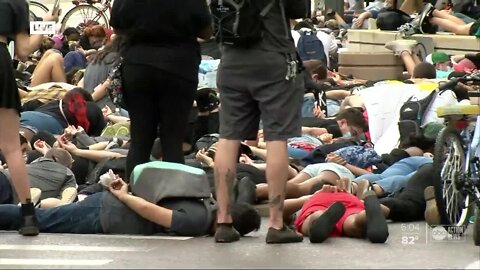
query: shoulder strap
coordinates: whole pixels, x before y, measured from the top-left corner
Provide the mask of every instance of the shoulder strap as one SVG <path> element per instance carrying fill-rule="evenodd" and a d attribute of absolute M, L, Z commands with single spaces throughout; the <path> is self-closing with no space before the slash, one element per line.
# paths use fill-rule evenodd
<path fill-rule="evenodd" d="M 268 12 L 272 9 L 274 5 L 277 0 L 271 0 L 267 6 L 261 11 L 260 15 L 261 17 L 265 17 Z"/>

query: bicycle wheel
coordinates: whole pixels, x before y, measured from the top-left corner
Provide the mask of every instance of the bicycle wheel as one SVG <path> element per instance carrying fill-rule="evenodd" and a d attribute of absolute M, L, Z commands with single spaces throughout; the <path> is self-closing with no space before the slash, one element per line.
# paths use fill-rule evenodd
<path fill-rule="evenodd" d="M 73 8 L 66 13 L 62 21 L 62 25 L 61 30 L 62 31 L 69 27 L 80 28 L 93 22 L 97 23 L 108 28 L 109 24 L 108 19 L 102 11 L 96 7 L 91 5 L 80 5 Z"/>
<path fill-rule="evenodd" d="M 438 209 L 443 225 L 467 226 L 470 208 L 470 199 L 468 193 L 464 192 L 463 187 L 466 181 L 465 168 L 465 162 L 464 145 L 461 138 L 455 129 L 446 127 L 439 134 L 435 145 L 433 165 L 435 172 L 440 174 L 441 181 L 435 188 L 435 195 Z"/>
<path fill-rule="evenodd" d="M 44 16 L 49 10 L 46 6 L 38 2 L 32 1 L 31 1 L 29 5 L 30 19 L 32 21 L 39 17 L 40 18 Z"/>

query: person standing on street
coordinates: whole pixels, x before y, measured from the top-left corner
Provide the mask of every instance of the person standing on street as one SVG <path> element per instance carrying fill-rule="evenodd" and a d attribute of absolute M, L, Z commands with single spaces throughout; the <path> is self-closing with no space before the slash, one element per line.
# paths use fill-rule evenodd
<path fill-rule="evenodd" d="M 200 48 L 196 38 L 208 40 L 212 34 L 210 13 L 206 2 L 202 0 L 141 0 L 116 0 L 112 6 L 111 24 L 117 34 L 126 39 L 124 47 L 120 52 L 123 61 L 122 65 L 123 95 L 131 120 L 131 144 L 127 159 L 126 174 L 128 178 L 135 166 L 149 161 L 154 141 L 159 135 L 163 151 L 163 160 L 169 162 L 184 163 L 182 144 L 186 130 L 189 114 L 193 105 L 194 97 L 198 82 L 198 70 L 201 59 Z"/>
<path fill-rule="evenodd" d="M 269 228 L 266 238 L 266 243 L 280 243 L 301 242 L 304 238 L 283 224 L 283 213 L 285 194 L 285 187 L 288 175 L 287 139 L 301 134 L 301 108 L 304 90 L 300 80 L 295 80 L 299 66 L 296 51 L 289 27 L 289 19 L 306 17 L 306 0 L 260 0 L 251 2 L 240 11 L 240 23 L 233 23 L 233 32 L 238 30 L 237 35 L 229 36 L 230 30 L 221 28 L 228 27 L 228 21 L 219 19 L 223 12 L 235 5 L 228 6 L 228 1 L 212 1 L 210 7 L 218 30 L 216 34 L 219 42 L 223 46 L 222 57 L 217 76 L 217 83 L 220 93 L 220 137 L 215 159 L 215 179 L 219 211 L 217 218 L 218 224 L 214 241 L 226 243 L 240 240 L 240 234 L 232 227 L 231 208 L 231 198 L 239 145 L 242 140 L 256 140 L 260 120 L 262 121 L 265 139 L 267 143 L 267 164 L 266 175 L 269 186 L 270 211 Z M 244 15 L 255 14 L 256 8 L 259 16 L 248 16 L 247 21 L 241 21 Z M 250 24 L 252 28 L 242 33 L 244 26 Z M 261 25 L 261 34 L 255 26 Z M 242 34 L 245 34 L 245 42 L 241 41 Z M 225 18 L 236 12 L 226 13 Z"/>
<path fill-rule="evenodd" d="M 26 167 L 21 148 L 19 133 L 19 113 L 21 110 L 21 106 L 19 94 L 13 70 L 12 59 L 8 50 L 8 45 L 11 41 L 15 41 L 15 53 L 17 58 L 22 61 L 26 60 L 31 53 L 39 48 L 43 39 L 43 35 L 35 35 L 29 36 L 29 10 L 28 3 L 24 0 L 0 0 L 0 149 L 5 157 L 12 179 L 13 185 L 21 203 L 21 212 L 22 220 L 19 229 L 19 233 L 25 236 L 37 236 L 39 232 L 33 204 L 31 200 L 30 187 L 28 179 Z M 54 8 L 51 13 L 44 16 L 43 21 L 58 21 L 59 8 Z"/>

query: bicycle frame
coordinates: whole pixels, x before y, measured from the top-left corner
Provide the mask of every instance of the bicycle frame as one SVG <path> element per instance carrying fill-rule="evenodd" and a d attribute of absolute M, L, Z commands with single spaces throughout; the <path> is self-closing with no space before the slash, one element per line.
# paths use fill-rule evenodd
<path fill-rule="evenodd" d="M 461 188 L 464 192 L 468 193 L 478 207 L 480 208 L 480 167 L 478 164 L 480 156 L 480 115 L 476 117 L 476 123 L 475 128 L 472 136 L 469 131 L 468 126 L 462 129 L 459 133 L 464 143 L 465 162 L 463 186 Z M 456 125 L 453 123 L 460 123 L 467 120 L 458 120 L 450 124 Z"/>
<path fill-rule="evenodd" d="M 103 13 L 105 15 L 107 10 L 111 16 L 112 6 L 111 4 L 112 0 L 106 0 L 104 3 L 100 2 L 101 7 L 99 8 L 92 3 L 93 4 L 88 3 L 85 1 L 78 1 L 78 4 L 77 2 L 76 6 L 83 5 L 90 5 L 96 7 L 99 11 L 99 13 L 92 19 L 94 20 L 98 20 L 99 18 L 99 14 Z"/>

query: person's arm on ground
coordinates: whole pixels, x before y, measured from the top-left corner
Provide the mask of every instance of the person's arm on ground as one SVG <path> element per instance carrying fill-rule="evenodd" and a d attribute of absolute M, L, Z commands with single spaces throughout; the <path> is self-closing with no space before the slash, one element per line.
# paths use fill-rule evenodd
<path fill-rule="evenodd" d="M 346 97 L 350 95 L 350 91 L 346 90 L 331 90 L 326 92 L 326 97 L 329 99 L 336 100 L 340 100 L 340 101 L 345 99 Z"/>
<path fill-rule="evenodd" d="M 100 150 L 86 150 L 77 148 L 74 144 L 68 141 L 64 140 L 63 136 L 58 139 L 57 140 L 60 147 L 61 148 L 66 150 L 72 154 L 83 158 L 97 162 L 99 162 L 105 158 L 117 158 L 126 157 L 123 155 L 118 153 Z"/>
<path fill-rule="evenodd" d="M 109 106 L 105 106 L 102 110 L 102 112 L 106 121 L 116 124 L 117 123 L 126 123 L 130 122 L 130 118 L 122 116 L 116 115 L 113 113 Z"/>
<path fill-rule="evenodd" d="M 146 219 L 157 224 L 162 226 L 166 228 L 170 228 L 172 223 L 173 211 L 169 209 L 156 205 L 147 201 L 142 198 L 132 195 L 128 193 L 128 186 L 122 179 L 118 178 L 111 183 L 109 187 L 110 192 L 131 209 L 136 213 Z"/>
<path fill-rule="evenodd" d="M 372 173 L 366 170 L 355 166 L 350 164 L 342 158 L 336 154 L 335 153 L 331 153 L 327 155 L 327 157 L 326 161 L 329 162 L 335 163 L 343 166 L 350 170 L 355 176 L 360 176 L 363 175 Z"/>
<path fill-rule="evenodd" d="M 356 20 L 353 24 L 353 28 L 360 29 L 362 28 L 365 21 L 366 20 L 372 17 L 372 13 L 371 15 L 370 11 L 365 11 L 358 16 Z"/>
<path fill-rule="evenodd" d="M 101 84 L 100 84 L 95 88 L 93 93 L 92 94 L 92 98 L 95 103 L 105 97 L 108 93 L 108 88 L 110 84 L 110 80 L 108 79 Z"/>
<path fill-rule="evenodd" d="M 251 149 L 253 154 L 263 160 L 266 160 L 267 155 L 267 151 L 266 149 L 258 148 L 260 147 L 250 146 Z"/>
<path fill-rule="evenodd" d="M 328 133 L 328 130 L 325 128 L 306 127 L 302 127 L 302 134 L 307 134 L 313 136 L 319 136 L 323 134 Z"/>

